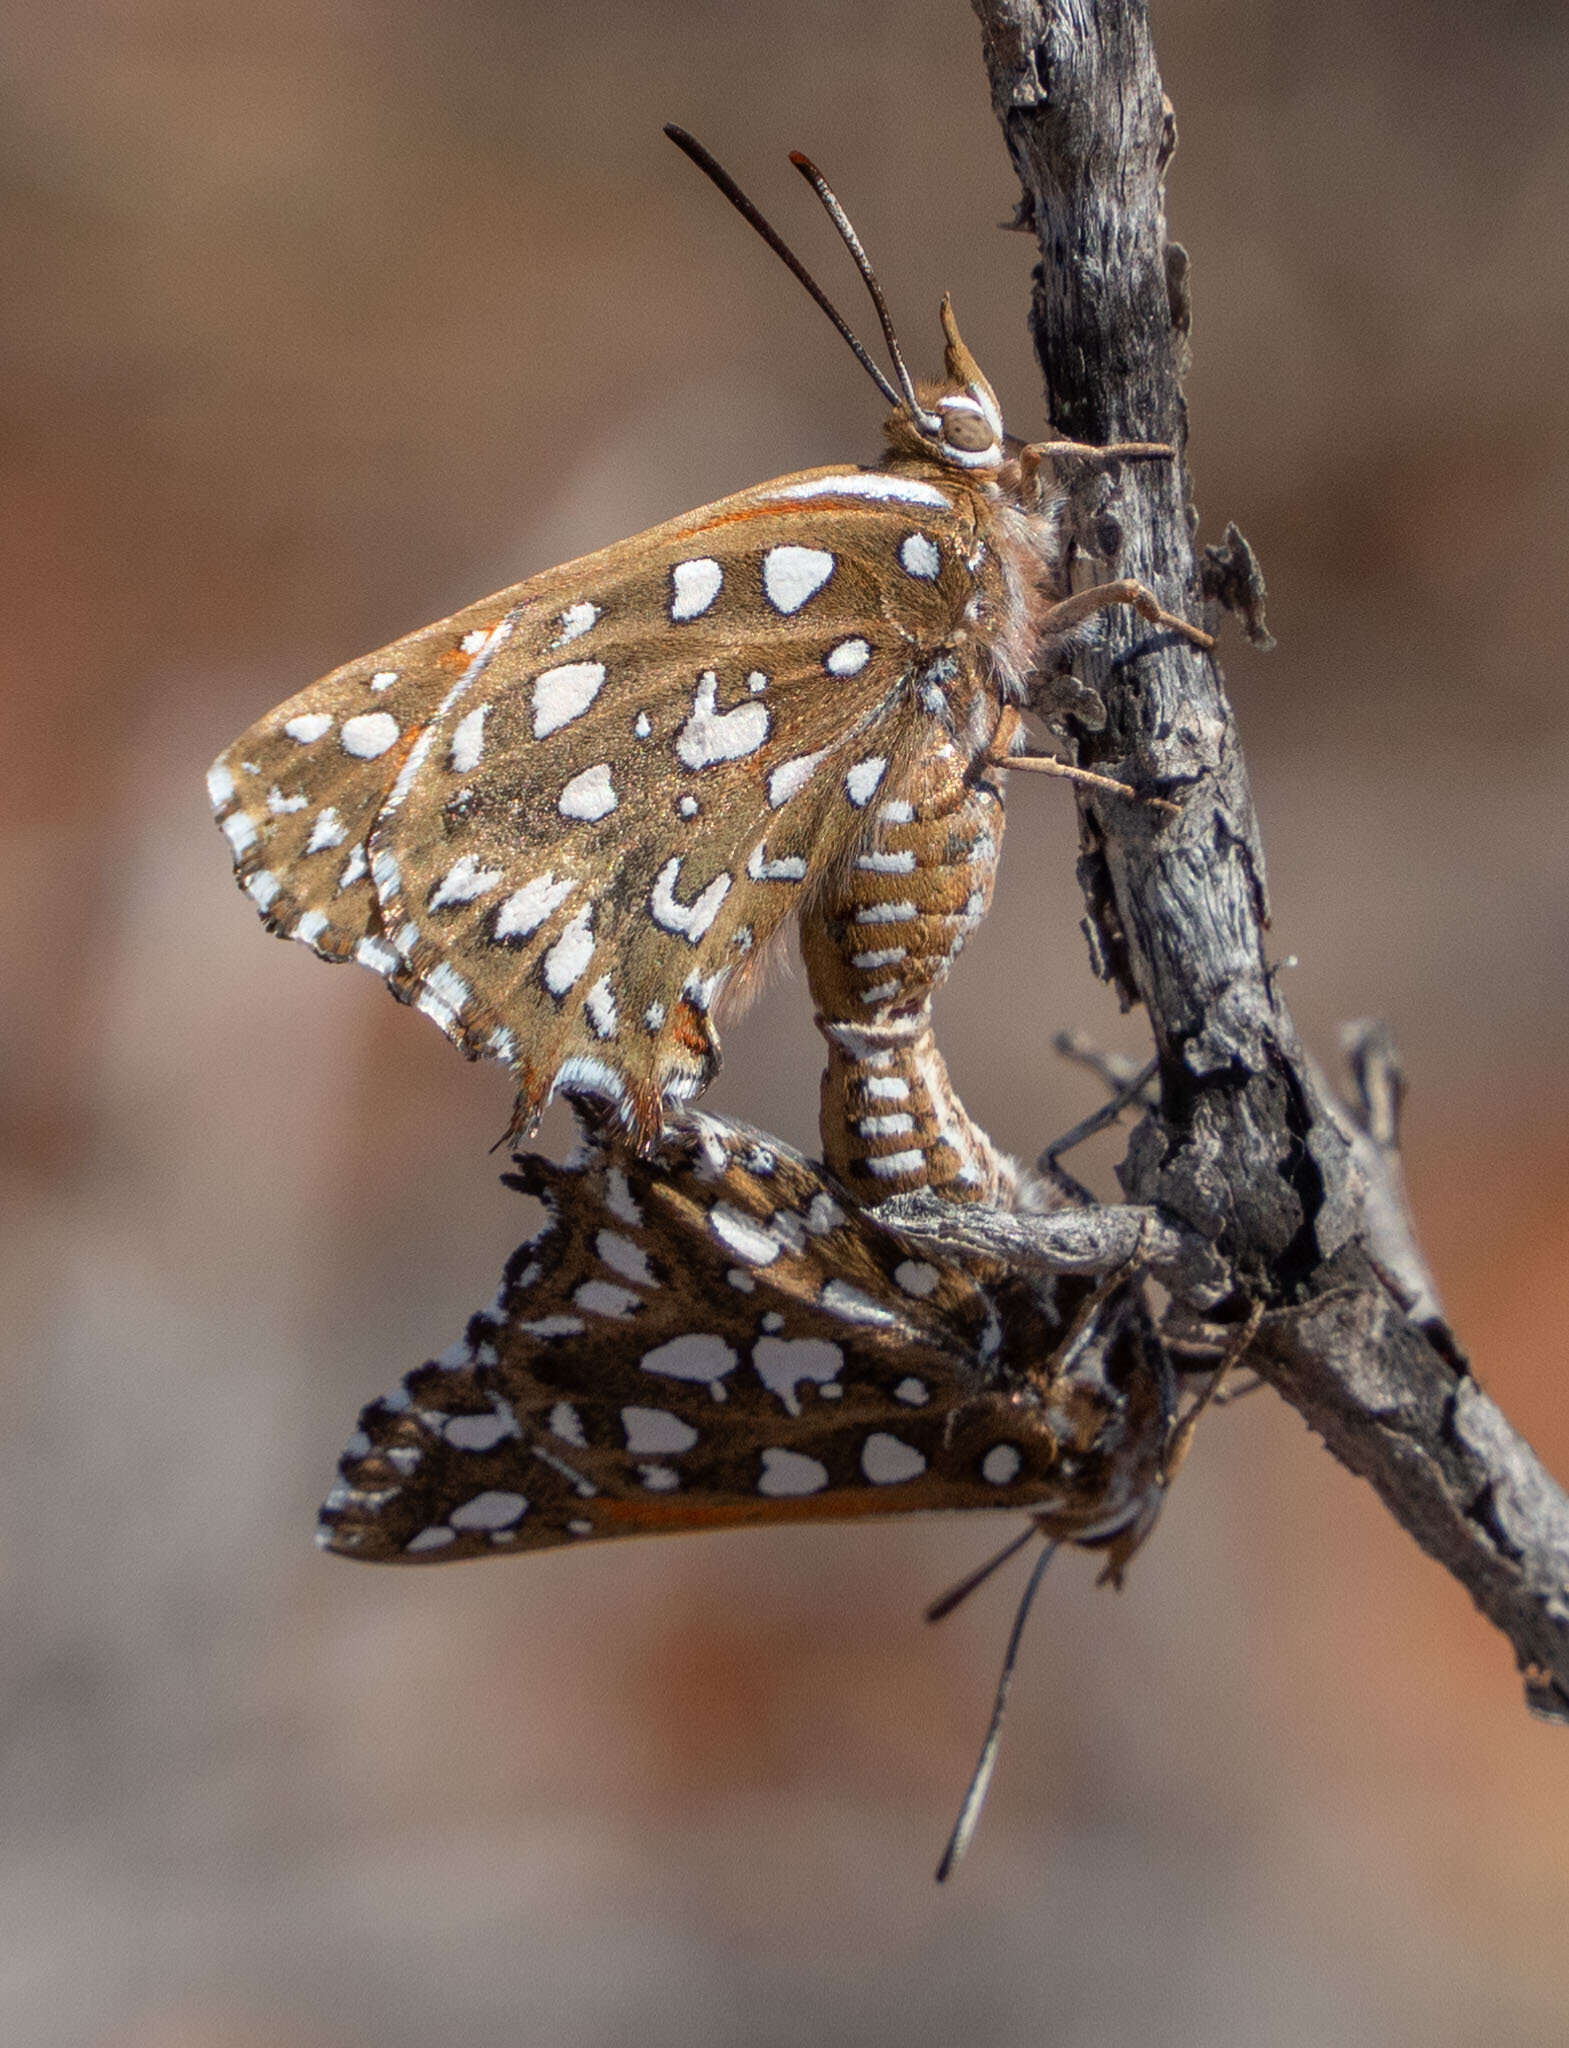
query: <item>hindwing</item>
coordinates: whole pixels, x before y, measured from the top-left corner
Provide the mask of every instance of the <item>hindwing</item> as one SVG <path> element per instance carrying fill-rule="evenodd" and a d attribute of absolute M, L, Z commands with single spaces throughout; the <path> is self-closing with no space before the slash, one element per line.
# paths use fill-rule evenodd
<path fill-rule="evenodd" d="M 1062 1535 L 1088 1535 L 1124 1520 L 1152 1485 L 1169 1417 L 1165 1383 L 1144 1349 L 1137 1314 L 1115 1297 L 1099 1342 L 1063 1344 L 1088 1282 L 1028 1283 L 982 1255 L 940 1252 L 850 1206 L 823 1171 L 770 1137 L 690 1112 L 668 1129 L 655 1161 L 642 1160 L 623 1140 L 591 1135 L 566 1166 L 523 1156 L 514 1184 L 546 1203 L 545 1227 L 511 1259 L 495 1304 L 472 1319 L 463 1340 L 365 1410 L 322 1513 L 323 1547 L 369 1562 L 440 1561 L 611 1537 L 798 1519 L 996 1506 L 1032 1508 Z"/>
<path fill-rule="evenodd" d="M 507 1058 L 519 1073 L 521 1127 L 559 1085 L 606 1096 L 643 1141 L 657 1132 L 665 1103 L 695 1093 L 718 1060 L 710 1008 L 820 878 L 876 825 L 877 809 L 946 729 L 921 678 L 964 637 L 978 507 L 968 487 L 882 471 L 806 471 L 736 496 L 512 588 L 337 671 L 272 712 L 218 759 L 209 784 L 243 884 L 271 928 L 335 960 L 358 958 L 429 1014 L 468 1054 Z"/>

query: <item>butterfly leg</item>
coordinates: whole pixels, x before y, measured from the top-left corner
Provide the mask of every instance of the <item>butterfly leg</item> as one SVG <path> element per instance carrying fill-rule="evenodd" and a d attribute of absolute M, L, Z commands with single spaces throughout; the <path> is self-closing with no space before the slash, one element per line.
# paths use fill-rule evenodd
<path fill-rule="evenodd" d="M 1180 814 L 1180 806 L 1165 798 L 1143 795 L 1131 785 L 1061 761 L 1051 755 L 1031 756 L 1026 755 L 994 760 L 996 766 L 1048 774 L 1125 798 L 1174 815 Z"/>
<path fill-rule="evenodd" d="M 1054 756 L 1018 754 L 1009 751 L 1023 732 L 1022 721 L 1016 708 L 1010 706 L 1004 710 L 994 734 L 986 765 L 995 768 L 1014 768 L 1048 774 L 1177 815 L 1180 807 L 1166 799 L 1143 795 L 1130 785 L 1061 761 Z"/>
<path fill-rule="evenodd" d="M 1042 636 L 1059 636 L 1067 634 L 1100 611 L 1121 605 L 1130 607 L 1150 623 L 1166 627 L 1205 651 L 1213 650 L 1216 641 L 1210 634 L 1162 608 L 1153 593 L 1135 579 L 1123 578 L 1081 591 L 1052 606 L 1038 621 Z"/>

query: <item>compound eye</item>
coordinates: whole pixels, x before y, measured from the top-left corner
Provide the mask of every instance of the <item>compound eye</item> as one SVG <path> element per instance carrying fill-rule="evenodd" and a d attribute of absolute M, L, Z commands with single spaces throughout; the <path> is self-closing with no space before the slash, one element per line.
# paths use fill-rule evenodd
<path fill-rule="evenodd" d="M 966 408 L 950 407 L 942 413 L 942 437 L 946 444 L 962 452 L 983 452 L 995 446 L 995 437 L 989 424 L 980 413 Z"/>

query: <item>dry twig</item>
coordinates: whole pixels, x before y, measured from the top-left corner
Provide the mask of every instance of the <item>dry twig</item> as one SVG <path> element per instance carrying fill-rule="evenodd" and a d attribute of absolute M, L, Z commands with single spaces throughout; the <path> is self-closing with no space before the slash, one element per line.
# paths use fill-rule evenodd
<path fill-rule="evenodd" d="M 1176 820 L 1079 789 L 1086 929 L 1097 971 L 1150 1015 L 1158 1064 L 1160 1105 L 1139 1124 L 1121 1172 L 1131 1207 L 1075 1226 L 1108 1258 L 1141 1230 L 1179 1304 L 1206 1313 L 1230 1295 L 1267 1309 L 1248 1361 L 1298 1409 L 1341 1461 L 1370 1480 L 1401 1524 L 1459 1580 L 1512 1644 L 1534 1709 L 1569 1720 L 1569 1500 L 1475 1381 L 1442 1316 L 1406 1210 L 1396 1147 L 1397 1070 L 1387 1045 L 1363 1032 L 1352 1048 L 1360 1105 L 1336 1104 L 1305 1055 L 1268 967 L 1264 862 L 1237 735 L 1215 658 L 1130 620 L 1110 619 L 1078 669 L 1106 706 L 1104 725 L 1069 723 L 1086 766 L 1181 800 Z M 1176 129 L 1157 74 L 1143 0 L 977 0 L 994 103 L 1023 192 L 1018 224 L 1039 235 L 1032 320 L 1052 425 L 1075 440 L 1185 440 L 1186 257 L 1166 237 L 1162 184 Z M 1186 467 L 1181 463 L 1130 469 L 1119 505 L 1122 573 L 1142 578 L 1168 608 L 1192 616 L 1204 593 L 1224 599 L 1230 586 L 1195 556 Z M 1262 580 L 1241 536 L 1231 532 L 1228 558 L 1252 569 L 1231 581 L 1250 626 L 1262 631 Z M 1026 1239 L 1033 1225 L 1020 1217 L 991 1226 Z"/>

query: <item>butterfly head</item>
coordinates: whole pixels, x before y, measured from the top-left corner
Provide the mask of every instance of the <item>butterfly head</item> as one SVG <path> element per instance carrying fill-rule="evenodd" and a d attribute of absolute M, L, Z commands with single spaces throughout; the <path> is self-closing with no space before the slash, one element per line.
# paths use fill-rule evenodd
<path fill-rule="evenodd" d="M 1001 412 L 994 391 L 962 339 L 948 298 L 944 297 L 940 310 L 945 339 L 945 377 L 941 383 L 919 385 L 913 394 L 915 402 L 906 402 L 889 418 L 885 431 L 891 454 L 913 456 L 984 477 L 996 475 L 1007 459 Z"/>

